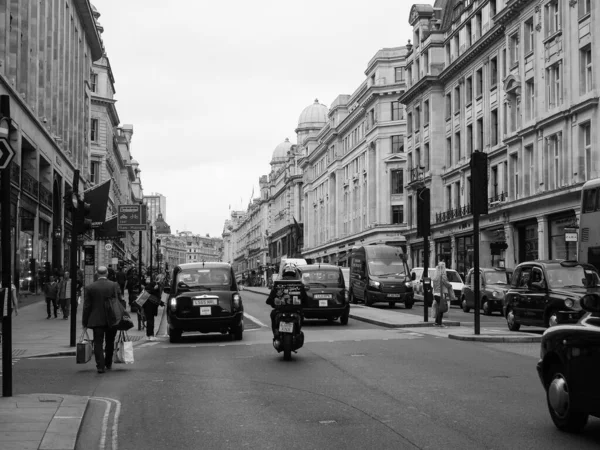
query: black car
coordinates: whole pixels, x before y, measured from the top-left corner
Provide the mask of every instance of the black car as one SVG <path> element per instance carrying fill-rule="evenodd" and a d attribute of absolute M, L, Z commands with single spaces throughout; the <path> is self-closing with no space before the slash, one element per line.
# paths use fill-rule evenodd
<path fill-rule="evenodd" d="M 171 343 L 179 341 L 183 332 L 200 332 L 204 333 L 217 332 L 224 334 L 229 333 L 235 340 L 242 340 L 244 328 L 243 317 L 244 311 L 242 301 L 231 265 L 219 262 L 202 262 L 182 264 L 174 268 L 170 287 L 164 290 L 169 293 L 167 309 L 168 331 Z"/>
<path fill-rule="evenodd" d="M 518 331 L 522 325 L 549 327 L 562 323 L 576 323 L 584 313 L 580 305 L 581 298 L 588 293 L 600 293 L 600 288 L 595 281 L 596 273 L 576 261 L 553 260 L 524 262 L 520 264 L 515 268 L 510 287 L 504 298 L 503 313 L 506 319 L 509 330 Z"/>
<path fill-rule="evenodd" d="M 342 325 L 347 325 L 349 317 L 350 307 L 346 286 L 343 274 L 340 267 L 327 264 L 311 264 L 297 267 L 301 274 L 302 282 L 305 287 L 307 298 L 306 304 L 303 308 L 303 314 L 305 318 L 326 319 L 333 321 L 339 318 Z"/>
<path fill-rule="evenodd" d="M 503 301 L 511 280 L 512 271 L 501 268 L 480 268 L 480 278 L 479 287 L 480 307 L 485 315 L 490 315 L 496 311 L 502 313 L 503 309 Z M 470 269 L 466 277 L 465 283 L 460 298 L 461 306 L 464 312 L 468 313 L 470 309 L 475 307 L 474 284 L 476 278 L 474 275 L 474 269 Z"/>
<path fill-rule="evenodd" d="M 542 338 L 540 360 L 537 365 L 538 374 L 546 393 L 547 403 L 551 418 L 558 428 L 565 431 L 578 432 L 584 428 L 590 415 L 600 417 L 600 294 L 588 294 L 581 299 L 581 306 L 587 313 L 576 325 L 562 325 L 546 330 Z"/>

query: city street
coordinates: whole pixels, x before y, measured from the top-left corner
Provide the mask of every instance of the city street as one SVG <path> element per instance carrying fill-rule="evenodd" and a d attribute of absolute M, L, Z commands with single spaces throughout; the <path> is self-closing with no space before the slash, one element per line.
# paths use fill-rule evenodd
<path fill-rule="evenodd" d="M 81 428 L 77 449 L 98 448 L 99 442 L 111 443 L 114 438 L 120 449 L 249 448 L 291 448 L 298 449 L 367 448 L 496 449 L 529 448 L 534 449 L 597 448 L 600 443 L 600 420 L 592 419 L 582 435 L 569 435 L 557 431 L 546 410 L 544 393 L 535 370 L 540 344 L 491 344 L 456 341 L 430 334 L 426 329 L 387 329 L 350 319 L 348 326 L 308 320 L 305 326 L 306 343 L 288 363 L 272 348 L 270 328 L 263 326 L 246 331 L 241 343 L 218 335 L 185 335 L 182 344 L 169 344 L 162 322 L 158 342 L 146 342 L 136 347 L 134 365 L 119 366 L 100 376 L 92 363 L 76 366 L 74 357 L 23 359 L 14 365 L 15 393 L 24 394 L 40 392 L 92 396 Z M 264 295 L 243 291 L 245 311 L 257 324 L 269 324 L 269 311 Z M 108 403 L 121 405 L 107 419 L 119 427 L 101 427 Z"/>

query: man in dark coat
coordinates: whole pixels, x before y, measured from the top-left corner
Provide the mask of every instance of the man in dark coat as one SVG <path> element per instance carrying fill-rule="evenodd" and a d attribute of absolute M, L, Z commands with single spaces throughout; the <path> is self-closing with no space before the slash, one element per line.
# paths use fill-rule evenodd
<path fill-rule="evenodd" d="M 107 279 L 108 269 L 104 266 L 99 266 L 97 270 L 98 279 L 94 282 L 85 288 L 84 304 L 82 314 L 82 324 L 84 328 L 90 328 L 93 330 L 94 346 L 94 352 L 96 363 L 98 373 L 104 373 L 106 369 L 111 370 L 114 348 L 114 343 L 117 332 L 116 328 L 108 328 L 104 303 L 106 299 L 116 296 L 123 304 L 123 299 L 118 284 Z M 106 347 L 103 352 L 103 345 L 106 338 Z"/>

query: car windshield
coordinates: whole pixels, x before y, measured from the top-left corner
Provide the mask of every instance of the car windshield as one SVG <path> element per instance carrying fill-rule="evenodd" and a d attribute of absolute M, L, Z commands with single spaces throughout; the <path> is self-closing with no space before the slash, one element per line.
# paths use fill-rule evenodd
<path fill-rule="evenodd" d="M 556 267 L 551 267 L 547 269 L 548 284 L 550 288 L 580 287 L 587 287 L 587 279 L 583 267 L 579 266 L 571 267 L 565 267 L 560 266 Z"/>
<path fill-rule="evenodd" d="M 227 285 L 230 283 L 230 271 L 226 268 L 194 268 L 192 269 L 184 269 L 177 274 L 177 284 L 182 287 L 197 287 L 201 286 L 208 287 L 213 287 Z"/>
<path fill-rule="evenodd" d="M 378 276 L 385 276 L 404 275 L 408 274 L 404 261 L 398 260 L 387 260 L 383 259 L 381 260 L 374 260 L 369 262 L 369 270 L 371 275 Z"/>
<path fill-rule="evenodd" d="M 304 284 L 315 284 L 327 286 L 337 286 L 342 280 L 340 280 L 340 271 L 336 270 L 303 270 L 302 273 L 302 280 Z"/>
<path fill-rule="evenodd" d="M 507 272 L 502 271 L 499 271 L 495 272 L 486 272 L 485 275 L 485 280 L 486 284 L 508 284 L 509 282 L 509 277 Z"/>

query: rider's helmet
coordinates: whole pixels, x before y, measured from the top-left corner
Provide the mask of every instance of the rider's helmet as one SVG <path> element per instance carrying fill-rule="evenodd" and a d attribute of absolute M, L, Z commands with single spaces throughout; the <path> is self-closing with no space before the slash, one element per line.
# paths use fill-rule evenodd
<path fill-rule="evenodd" d="M 293 280 L 300 279 L 300 274 L 298 269 L 296 265 L 294 264 L 288 263 L 283 267 L 282 274 L 282 279 Z"/>

